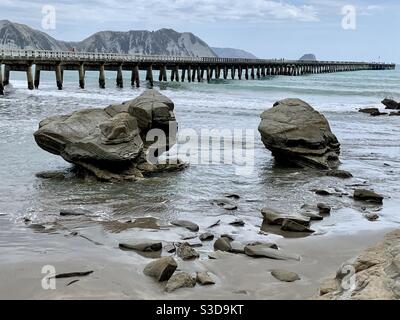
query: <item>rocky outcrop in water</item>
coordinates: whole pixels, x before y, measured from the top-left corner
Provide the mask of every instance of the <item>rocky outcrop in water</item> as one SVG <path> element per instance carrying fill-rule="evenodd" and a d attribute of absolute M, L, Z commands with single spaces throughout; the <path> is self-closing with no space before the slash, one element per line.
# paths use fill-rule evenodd
<path fill-rule="evenodd" d="M 397 102 L 392 99 L 389 99 L 387 98 L 382 101 L 382 104 L 386 106 L 386 109 L 397 110 L 395 109 L 400 109 L 400 103 Z"/>
<path fill-rule="evenodd" d="M 400 273 L 400 230 L 388 233 L 382 243 L 368 249 L 355 259 L 353 263 L 344 264 L 337 273 L 336 278 L 325 281 L 321 286 L 319 299 L 323 299 L 340 300 L 344 299 L 359 300 L 381 300 L 385 299 L 390 300 L 400 299 L 400 287 L 399 283 Z M 353 279 L 353 286 L 352 283 L 349 279 Z"/>
<path fill-rule="evenodd" d="M 261 122 L 258 129 L 261 134 L 263 142 L 267 149 L 271 150 L 277 161 L 294 164 L 303 167 L 313 167 L 325 169 L 337 168 L 339 164 L 340 144 L 338 140 L 331 130 L 328 122 L 324 116 L 315 110 L 307 103 L 299 99 L 286 99 L 281 101 L 276 102 L 272 108 L 265 111 L 261 114 Z"/>
<path fill-rule="evenodd" d="M 174 105 L 172 101 L 155 90 L 147 90 L 137 98 L 119 105 L 112 105 L 104 109 L 87 109 L 74 112 L 70 114 L 50 117 L 40 122 L 38 131 L 33 134 L 38 145 L 43 149 L 51 153 L 62 156 L 66 161 L 74 164 L 84 172 L 89 172 L 102 181 L 127 180 L 134 180 L 155 172 L 177 170 L 183 169 L 185 165 L 176 159 L 167 163 L 158 163 L 158 157 L 163 151 L 167 151 L 175 142 L 177 125 L 173 111 Z M 158 129 L 158 133 L 165 133 L 165 142 L 154 145 L 153 141 L 147 142 L 146 136 L 151 129 Z"/>

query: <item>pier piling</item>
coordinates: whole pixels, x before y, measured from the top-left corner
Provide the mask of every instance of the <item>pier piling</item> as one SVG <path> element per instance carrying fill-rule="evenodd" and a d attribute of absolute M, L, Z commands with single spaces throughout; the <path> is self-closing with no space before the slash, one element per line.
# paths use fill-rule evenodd
<path fill-rule="evenodd" d="M 4 69 L 4 73 L 3 86 L 7 86 L 9 83 L 11 69 L 9 65 L 5 65 Z"/>
<path fill-rule="evenodd" d="M 63 86 L 63 76 L 61 68 L 61 64 L 57 64 L 55 69 L 56 77 L 56 82 L 58 90 L 62 90 Z"/>
<path fill-rule="evenodd" d="M 1 60 L 0 63 L 0 95 L 4 95 L 4 91 L 3 76 L 3 70 Z"/>
<path fill-rule="evenodd" d="M 85 74 L 84 65 L 82 62 L 79 66 L 79 87 L 82 89 L 86 88 L 85 87 Z"/>
<path fill-rule="evenodd" d="M 36 65 L 35 68 L 35 74 L 34 85 L 35 89 L 38 89 L 40 84 L 40 75 L 41 71 L 40 69 L 40 65 Z"/>
<path fill-rule="evenodd" d="M 153 76 L 152 65 L 149 65 L 147 69 L 146 76 L 146 81 L 148 81 L 151 88 L 152 86 L 153 88 Z"/>
<path fill-rule="evenodd" d="M 117 71 L 116 84 L 118 88 L 123 88 L 123 76 L 122 65 L 119 65 Z"/>
<path fill-rule="evenodd" d="M 32 67 L 30 64 L 28 67 L 27 65 L 26 75 L 27 73 L 27 78 L 28 88 L 29 90 L 33 90 L 34 89 L 34 85 L 32 71 Z"/>
<path fill-rule="evenodd" d="M 105 71 L 104 64 L 101 64 L 99 70 L 99 86 L 101 89 L 105 89 Z"/>

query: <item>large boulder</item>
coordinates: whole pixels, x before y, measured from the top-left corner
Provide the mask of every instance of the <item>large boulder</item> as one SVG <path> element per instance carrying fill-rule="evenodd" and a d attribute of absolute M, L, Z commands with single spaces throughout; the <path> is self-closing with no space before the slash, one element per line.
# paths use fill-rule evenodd
<path fill-rule="evenodd" d="M 313 167 L 325 169 L 337 168 L 339 164 L 340 144 L 338 140 L 331 130 L 328 122 L 324 116 L 315 110 L 307 103 L 299 99 L 286 99 L 281 101 L 276 102 L 272 108 L 265 111 L 261 114 L 261 122 L 258 129 L 260 131 L 264 145 L 271 151 L 277 160 L 286 163 L 290 163 L 304 167 Z"/>
<path fill-rule="evenodd" d="M 41 148 L 51 153 L 62 156 L 65 160 L 93 174 L 101 180 L 133 180 L 143 177 L 143 174 L 177 169 L 181 169 L 185 166 L 179 161 L 169 164 L 161 164 L 148 157 L 153 141 L 146 142 L 146 135 L 152 129 L 162 130 L 166 136 L 165 142 L 157 144 L 157 150 L 166 151 L 175 143 L 177 126 L 174 114 L 172 101 L 155 90 L 147 90 L 137 98 L 119 105 L 112 105 L 104 109 L 92 109 L 80 110 L 67 115 L 56 116 L 50 117 L 40 122 L 38 131 L 34 133 L 35 140 Z M 155 157 L 160 156 L 155 151 Z"/>

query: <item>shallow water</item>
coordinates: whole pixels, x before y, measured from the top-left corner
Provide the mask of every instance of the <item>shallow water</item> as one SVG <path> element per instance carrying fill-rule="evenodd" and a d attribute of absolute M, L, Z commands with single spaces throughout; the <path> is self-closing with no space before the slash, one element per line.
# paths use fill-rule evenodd
<path fill-rule="evenodd" d="M 97 73 L 87 72 L 86 90 L 79 90 L 77 72 L 65 72 L 64 91 L 57 91 L 53 73 L 42 72 L 40 90 L 27 91 L 23 73 L 12 73 L 7 95 L 0 98 L 0 152 L 1 156 L 0 177 L 0 213 L 18 229 L 17 234 L 6 223 L 1 226 L 0 249 L 17 247 L 20 254 L 32 255 L 18 244 L 23 234 L 23 241 L 29 242 L 29 237 L 37 236 L 31 229 L 21 232 L 24 216 L 36 223 L 44 223 L 51 229 L 56 222 L 69 230 L 82 230 L 100 242 L 107 243 L 110 237 L 125 237 L 112 235 L 101 227 L 98 221 L 150 216 L 160 218 L 165 224 L 176 218 L 192 220 L 204 228 L 219 219 L 227 223 L 238 217 L 246 221 L 246 227 L 239 232 L 235 227 L 219 226 L 219 232 L 236 233 L 239 239 L 253 240 L 263 237 L 257 234 L 262 221 L 260 211 L 261 207 L 268 206 L 295 212 L 305 203 L 326 202 L 334 207 L 333 215 L 312 227 L 318 232 L 314 237 L 327 233 L 352 233 L 357 231 L 398 227 L 400 220 L 398 210 L 400 203 L 400 117 L 373 117 L 357 112 L 359 107 L 380 106 L 381 99 L 388 97 L 400 100 L 400 70 L 392 71 L 367 71 L 294 77 L 270 77 L 262 80 L 236 81 L 215 80 L 211 83 L 156 83 L 156 87 L 175 102 L 175 111 L 181 133 L 190 128 L 199 133 L 202 129 L 251 129 L 255 136 L 254 163 L 248 175 L 238 175 L 236 170 L 240 164 L 193 164 L 184 172 L 164 174 L 135 183 L 105 183 L 81 180 L 71 177 L 64 180 L 42 180 L 35 177 L 35 173 L 48 170 L 61 170 L 68 172 L 72 166 L 60 158 L 41 150 L 35 143 L 32 135 L 37 128 L 39 121 L 50 115 L 62 114 L 88 107 L 102 107 L 134 98 L 145 89 L 133 89 L 128 84 L 129 74 L 125 74 L 125 89 L 116 89 L 114 73 L 107 73 L 107 90 L 97 88 Z M 352 172 L 355 178 L 348 180 L 324 177 L 317 171 L 283 167 L 276 165 L 269 151 L 263 146 L 257 129 L 261 112 L 278 100 L 289 97 L 298 97 L 308 102 L 327 117 L 342 146 L 341 168 Z M 355 202 L 348 196 L 317 197 L 310 189 L 317 188 L 338 188 L 351 195 L 354 184 L 362 184 L 386 195 L 384 207 L 367 206 L 367 211 L 376 210 L 381 214 L 380 221 L 372 223 L 363 218 L 362 203 Z M 91 220 L 66 221 L 58 217 L 61 208 L 85 208 L 95 213 Z M 240 195 L 237 211 L 229 212 L 210 203 L 212 199 L 223 197 L 227 192 Z M 151 237 L 166 240 L 177 241 L 184 231 L 174 229 Z M 148 231 L 137 233 L 142 237 L 150 236 Z"/>

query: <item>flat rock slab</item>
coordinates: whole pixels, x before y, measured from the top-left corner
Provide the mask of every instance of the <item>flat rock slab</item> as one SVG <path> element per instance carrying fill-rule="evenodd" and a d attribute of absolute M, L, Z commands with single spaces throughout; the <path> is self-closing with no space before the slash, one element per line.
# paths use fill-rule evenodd
<path fill-rule="evenodd" d="M 207 272 L 197 272 L 196 277 L 197 284 L 198 283 L 202 285 L 211 285 L 215 284 L 215 282 Z"/>
<path fill-rule="evenodd" d="M 252 257 L 260 257 L 273 259 L 280 260 L 300 260 L 300 256 L 299 255 L 290 253 L 280 250 L 269 248 L 263 245 L 257 245 L 255 246 L 246 246 L 245 249 L 245 254 Z"/>
<path fill-rule="evenodd" d="M 168 281 L 166 286 L 165 289 L 167 292 L 172 292 L 180 288 L 192 288 L 194 287 L 196 283 L 196 279 L 195 279 L 189 274 L 184 272 L 180 272 L 173 275 L 171 277 Z"/>
<path fill-rule="evenodd" d="M 353 194 L 354 199 L 363 201 L 375 203 L 382 204 L 383 202 L 384 197 L 381 195 L 371 190 L 363 189 L 356 189 L 354 192 L 354 196 Z"/>
<path fill-rule="evenodd" d="M 315 231 L 303 225 L 289 219 L 285 219 L 282 224 L 281 229 L 284 231 L 299 232 L 310 233 L 314 233 Z"/>
<path fill-rule="evenodd" d="M 192 222 L 185 220 L 175 220 L 171 222 L 171 224 L 176 226 L 183 227 L 189 230 L 194 232 L 198 232 L 199 230 L 199 226 L 196 224 Z"/>
<path fill-rule="evenodd" d="M 171 257 L 164 257 L 159 259 L 158 259 L 147 264 L 143 271 L 145 275 L 155 278 L 156 280 L 160 282 L 169 280 L 177 268 L 177 264 L 175 260 Z"/>
<path fill-rule="evenodd" d="M 348 179 L 353 177 L 353 176 L 349 171 L 341 170 L 330 170 L 326 172 L 326 176 L 335 177 L 344 179 Z"/>
<path fill-rule="evenodd" d="M 129 250 L 132 250 L 144 252 L 153 252 L 162 250 L 162 243 L 159 241 L 153 241 L 145 240 L 147 241 L 142 241 L 136 240 L 138 241 L 131 241 L 118 244 L 121 249 Z"/>
<path fill-rule="evenodd" d="M 264 219 L 264 222 L 269 224 L 272 225 L 282 225 L 285 220 L 289 220 L 305 226 L 309 226 L 310 222 L 310 219 L 303 216 L 294 215 L 288 214 L 278 211 L 274 209 L 267 208 L 263 208 L 261 211 L 262 214 Z"/>
<path fill-rule="evenodd" d="M 294 282 L 301 279 L 300 278 L 296 273 L 284 270 L 276 269 L 271 271 L 271 275 L 278 280 L 285 282 Z"/>

